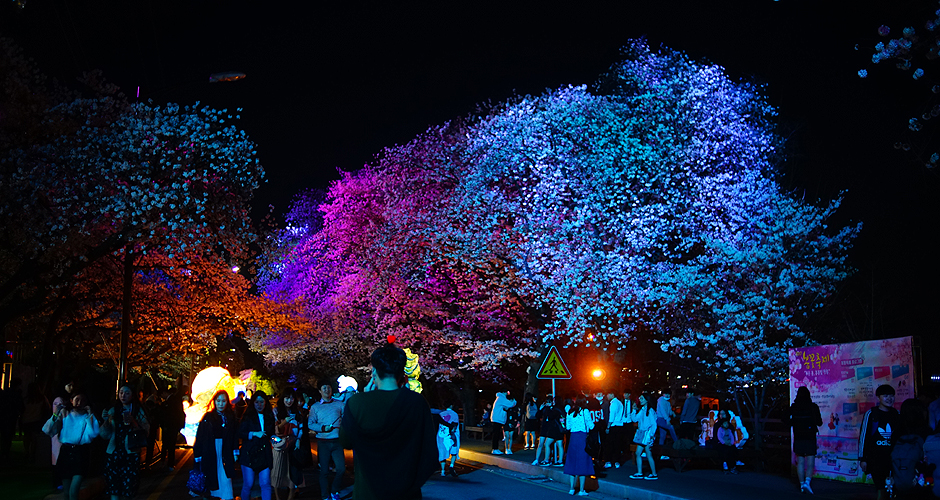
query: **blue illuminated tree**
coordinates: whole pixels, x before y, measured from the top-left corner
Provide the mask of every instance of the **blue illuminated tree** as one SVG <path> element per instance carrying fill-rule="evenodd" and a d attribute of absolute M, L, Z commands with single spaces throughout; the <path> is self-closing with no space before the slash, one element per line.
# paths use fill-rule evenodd
<path fill-rule="evenodd" d="M 416 328 L 443 313 L 453 326 L 466 324 L 469 312 L 455 306 L 472 296 L 480 314 L 499 319 L 498 306 L 522 308 L 530 314 L 503 333 L 517 337 L 505 345 L 492 342 L 500 327 L 452 328 L 467 339 L 486 342 L 493 355 L 524 360 L 548 343 L 617 349 L 638 337 L 658 342 L 664 349 L 697 364 L 702 373 L 719 374 L 732 385 L 769 383 L 780 379 L 787 347 L 808 342 L 806 319 L 829 298 L 849 272 L 844 259 L 860 227 L 828 228 L 829 220 L 840 201 L 815 206 L 785 194 L 775 180 L 782 142 L 772 126 L 776 113 L 755 86 L 731 81 L 719 66 L 691 61 L 685 54 L 665 49 L 654 51 L 640 40 L 627 47 L 625 60 L 613 66 L 593 88 L 570 87 L 505 102 L 451 134 L 437 127 L 404 146 L 389 149 L 378 161 L 330 186 L 323 230 L 309 235 L 331 276 L 327 289 L 304 277 L 289 286 L 331 304 L 330 314 L 355 310 L 371 319 L 356 326 L 374 334 L 391 325 L 403 325 L 405 342 L 446 346 L 444 331 Z M 442 268 L 457 277 L 477 276 L 481 280 L 450 298 L 431 286 Z"/>

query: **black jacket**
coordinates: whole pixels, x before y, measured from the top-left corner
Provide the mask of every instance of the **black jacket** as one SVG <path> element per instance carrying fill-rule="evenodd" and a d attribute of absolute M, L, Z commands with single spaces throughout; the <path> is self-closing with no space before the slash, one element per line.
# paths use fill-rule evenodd
<path fill-rule="evenodd" d="M 205 476 L 206 487 L 210 490 L 219 490 L 215 439 L 222 438 L 222 461 L 228 477 L 235 477 L 236 467 L 236 459 L 235 454 L 237 442 L 236 441 L 237 423 L 232 412 L 228 411 L 223 422 L 223 418 L 214 410 L 204 415 L 197 429 L 196 439 L 193 447 L 194 457 L 199 459 L 197 464 Z"/>

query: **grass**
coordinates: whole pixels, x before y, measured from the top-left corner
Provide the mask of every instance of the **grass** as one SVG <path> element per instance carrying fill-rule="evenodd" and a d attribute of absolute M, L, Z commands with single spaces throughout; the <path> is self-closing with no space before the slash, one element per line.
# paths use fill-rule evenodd
<path fill-rule="evenodd" d="M 0 467 L 0 490 L 5 498 L 28 500 L 41 500 L 54 491 L 51 485 L 52 466 L 43 467 L 27 463 L 26 455 L 21 440 L 14 440 L 10 459 Z"/>

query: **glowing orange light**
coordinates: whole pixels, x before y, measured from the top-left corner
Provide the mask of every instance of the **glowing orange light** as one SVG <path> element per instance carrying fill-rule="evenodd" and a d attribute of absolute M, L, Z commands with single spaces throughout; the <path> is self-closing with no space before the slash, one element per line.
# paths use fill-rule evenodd
<path fill-rule="evenodd" d="M 606 373 L 604 369 L 597 368 L 592 371 L 592 377 L 596 380 L 602 380 L 606 377 Z"/>

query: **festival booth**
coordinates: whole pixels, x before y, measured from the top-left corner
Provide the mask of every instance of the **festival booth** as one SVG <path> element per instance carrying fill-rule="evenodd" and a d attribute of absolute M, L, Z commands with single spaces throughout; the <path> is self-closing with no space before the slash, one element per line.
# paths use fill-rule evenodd
<path fill-rule="evenodd" d="M 875 389 L 881 384 L 889 384 L 896 389 L 895 407 L 899 408 L 902 402 L 914 396 L 915 379 L 912 337 L 789 349 L 790 401 L 794 400 L 797 389 L 804 386 L 809 389 L 812 399 L 820 408 L 823 424 L 817 437 L 818 449 L 815 465 L 815 477 L 851 482 L 871 482 L 858 466 L 858 439 L 862 420 L 866 411 L 876 405 Z M 792 463 L 797 463 L 793 454 Z"/>

